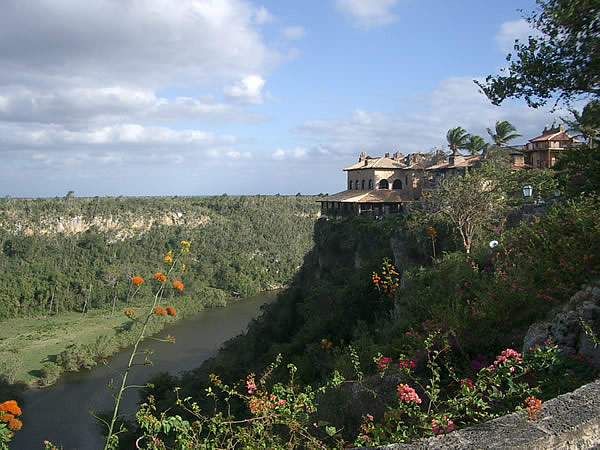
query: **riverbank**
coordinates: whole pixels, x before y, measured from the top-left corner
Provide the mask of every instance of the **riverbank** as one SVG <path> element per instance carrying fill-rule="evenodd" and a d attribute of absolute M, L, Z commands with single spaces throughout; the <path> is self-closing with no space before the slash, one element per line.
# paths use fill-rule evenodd
<path fill-rule="evenodd" d="M 75 344 L 89 352 L 95 360 L 109 357 L 131 344 L 136 332 L 128 326 L 132 323 L 123 313 L 123 307 L 133 308 L 139 317 L 143 317 L 151 300 L 145 299 L 137 299 L 128 305 L 120 305 L 114 310 L 90 310 L 84 314 L 73 312 L 41 317 L 17 318 L 5 321 L 0 329 L 0 372 L 12 383 L 22 383 L 31 388 L 39 387 L 45 363 L 57 363 L 57 356 Z M 208 308 L 221 307 L 244 300 L 238 297 L 225 299 L 216 297 L 206 298 L 202 301 L 191 301 L 185 298 L 172 300 L 178 313 L 175 317 L 157 318 L 151 322 L 151 334 L 155 334 L 177 321 L 194 315 Z M 54 380 L 50 380 L 52 385 L 58 378 L 60 371 Z"/>
<path fill-rule="evenodd" d="M 100 414 L 111 411 L 114 406 L 114 389 L 109 388 L 116 379 L 116 374 L 125 368 L 130 355 L 130 349 L 125 349 L 108 358 L 108 366 L 99 365 L 90 370 L 82 370 L 77 373 L 69 373 L 62 376 L 56 384 L 45 389 L 30 389 L 21 394 L 19 403 L 22 408 L 23 430 L 15 435 L 11 448 L 18 449 L 44 449 L 43 441 L 48 440 L 63 449 L 94 450 L 103 447 L 106 430 L 88 411 Z M 150 378 L 165 372 L 173 376 L 200 366 L 204 360 L 214 355 L 223 342 L 244 332 L 249 322 L 261 313 L 261 305 L 275 300 L 276 293 L 265 293 L 234 302 L 226 308 L 208 308 L 200 313 L 176 322 L 170 322 L 164 330 L 154 337 L 161 338 L 169 334 L 176 338 L 176 344 L 148 339 L 141 345 L 141 350 L 150 349 L 154 352 L 149 356 L 154 364 L 135 367 L 128 379 L 131 385 L 144 385 Z M 122 400 L 120 410 L 126 420 L 134 423 L 139 400 L 139 389 L 128 389 Z"/>

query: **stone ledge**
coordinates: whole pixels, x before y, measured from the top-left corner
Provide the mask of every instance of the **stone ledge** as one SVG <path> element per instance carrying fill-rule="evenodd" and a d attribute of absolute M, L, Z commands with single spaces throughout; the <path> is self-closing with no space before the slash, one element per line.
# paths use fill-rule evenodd
<path fill-rule="evenodd" d="M 592 383 L 585 385 L 570 393 L 564 394 L 543 404 L 543 417 L 535 421 L 530 420 L 522 413 L 513 413 L 488 422 L 475 425 L 446 435 L 433 437 L 422 441 L 402 443 L 370 448 L 381 450 L 468 449 L 533 449 L 537 450 L 548 449 L 600 449 L 600 379 Z"/>

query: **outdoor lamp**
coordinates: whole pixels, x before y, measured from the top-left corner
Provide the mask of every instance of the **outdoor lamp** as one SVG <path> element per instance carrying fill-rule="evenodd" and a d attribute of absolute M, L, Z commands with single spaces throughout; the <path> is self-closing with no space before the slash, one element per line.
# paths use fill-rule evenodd
<path fill-rule="evenodd" d="M 533 189 L 531 185 L 525 185 L 522 190 L 523 194 L 524 197 L 527 198 L 532 196 L 533 190 Z"/>

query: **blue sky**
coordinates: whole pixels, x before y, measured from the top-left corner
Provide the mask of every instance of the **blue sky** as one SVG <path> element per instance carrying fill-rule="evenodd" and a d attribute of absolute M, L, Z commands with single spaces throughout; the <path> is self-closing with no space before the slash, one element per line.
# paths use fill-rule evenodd
<path fill-rule="evenodd" d="M 0 12 L 0 196 L 62 196 L 72 189 L 76 196 L 137 195 L 172 195 L 333 193 L 345 189 L 343 168 L 354 163 L 362 150 L 373 156 L 399 151 L 406 154 L 446 147 L 445 134 L 449 128 L 459 126 L 484 137 L 497 120 L 509 120 L 523 136 L 517 144 L 539 135 L 545 125 L 568 115 L 562 110 L 551 114 L 549 108 L 529 109 L 521 101 L 508 101 L 500 107 L 493 107 L 472 81 L 499 72 L 516 38 L 525 39 L 532 32 L 521 16 L 535 9 L 535 1 L 303 0 L 268 1 L 226 0 L 2 0 Z"/>

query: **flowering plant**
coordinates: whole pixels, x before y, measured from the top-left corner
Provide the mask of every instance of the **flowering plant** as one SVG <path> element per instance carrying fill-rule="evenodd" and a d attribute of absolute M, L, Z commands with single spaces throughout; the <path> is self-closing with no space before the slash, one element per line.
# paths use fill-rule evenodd
<path fill-rule="evenodd" d="M 10 400 L 0 403 L 0 449 L 2 450 L 9 449 L 8 444 L 11 440 L 15 431 L 19 431 L 22 427 L 22 421 L 16 417 L 21 415 L 22 411 L 15 400 Z"/>
<path fill-rule="evenodd" d="M 95 416 L 106 425 L 108 429 L 104 450 L 118 448 L 118 434 L 125 430 L 122 426 L 119 431 L 115 431 L 115 425 L 117 420 L 121 398 L 123 393 L 126 389 L 135 386 L 127 386 L 127 379 L 131 369 L 134 365 L 134 359 L 140 354 L 137 350 L 139 345 L 146 337 L 146 331 L 149 321 L 155 316 L 176 316 L 176 309 L 171 305 L 164 307 L 160 305 L 165 291 L 168 285 L 166 282 L 171 274 L 175 271 L 178 266 L 178 260 L 185 254 L 189 252 L 190 247 L 190 243 L 186 241 L 181 241 L 179 254 L 175 256 L 170 249 L 168 253 L 163 259 L 167 266 L 166 273 L 158 272 L 154 273 L 153 277 L 156 282 L 156 286 L 152 304 L 143 318 L 139 319 L 141 324 L 141 328 L 136 341 L 133 346 L 127 366 L 124 372 L 120 374 L 121 378 L 120 388 L 115 396 L 115 404 L 111 420 L 107 421 L 97 416 Z M 136 296 L 145 280 L 140 276 L 134 276 L 131 281 L 132 285 L 136 287 L 131 297 Z M 127 308 L 123 312 L 130 320 L 137 321 L 135 309 Z M 173 288 L 178 291 L 182 291 L 184 288 L 183 282 L 175 279 L 172 283 Z M 175 343 L 174 337 L 169 336 L 164 339 L 155 339 L 161 341 Z M 142 364 L 151 364 L 151 361 L 146 356 Z"/>

